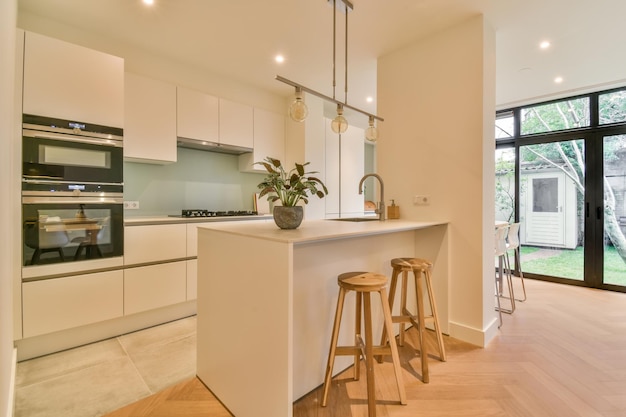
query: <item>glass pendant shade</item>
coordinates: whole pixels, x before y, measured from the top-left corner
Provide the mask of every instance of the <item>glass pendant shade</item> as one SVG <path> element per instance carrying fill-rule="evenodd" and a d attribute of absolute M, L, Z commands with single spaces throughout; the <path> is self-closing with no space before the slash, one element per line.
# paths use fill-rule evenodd
<path fill-rule="evenodd" d="M 376 142 L 378 139 L 379 134 L 377 129 L 374 124 L 374 117 L 370 115 L 369 120 L 369 126 L 365 131 L 365 137 L 368 141 L 372 142 Z"/>
<path fill-rule="evenodd" d="M 348 124 L 347 120 L 343 116 L 343 106 L 340 104 L 338 104 L 337 109 L 337 116 L 332 120 L 331 125 L 331 130 L 335 133 L 341 134 L 345 132 L 348 128 Z"/>
<path fill-rule="evenodd" d="M 304 121 L 308 115 L 308 108 L 304 102 L 302 96 L 302 91 L 300 87 L 296 87 L 295 100 L 291 104 L 288 109 L 288 115 L 293 121 L 300 122 Z"/>

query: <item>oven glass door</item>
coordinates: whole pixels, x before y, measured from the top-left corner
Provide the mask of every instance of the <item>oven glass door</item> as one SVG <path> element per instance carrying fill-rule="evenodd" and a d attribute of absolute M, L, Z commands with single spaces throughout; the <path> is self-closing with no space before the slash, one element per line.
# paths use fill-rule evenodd
<path fill-rule="evenodd" d="M 34 180 L 73 181 L 100 183 L 123 183 L 123 147 L 107 145 L 105 141 L 96 142 L 64 140 L 57 138 L 42 137 L 25 133 L 23 137 L 23 176 L 26 181 Z"/>
<path fill-rule="evenodd" d="M 23 266 L 40 265 L 114 257 L 123 255 L 123 204 L 115 203 L 29 203 L 23 205 Z"/>

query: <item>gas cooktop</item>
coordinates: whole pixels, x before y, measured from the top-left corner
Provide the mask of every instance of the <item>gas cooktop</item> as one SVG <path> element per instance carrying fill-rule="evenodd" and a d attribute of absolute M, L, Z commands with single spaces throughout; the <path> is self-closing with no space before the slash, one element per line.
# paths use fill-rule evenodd
<path fill-rule="evenodd" d="M 185 217 L 183 218 L 192 217 L 219 217 L 242 216 L 249 216 L 258 215 L 257 211 L 250 211 L 246 210 L 236 211 L 212 211 L 201 209 L 183 209 L 180 215 L 170 215 L 170 217 Z"/>

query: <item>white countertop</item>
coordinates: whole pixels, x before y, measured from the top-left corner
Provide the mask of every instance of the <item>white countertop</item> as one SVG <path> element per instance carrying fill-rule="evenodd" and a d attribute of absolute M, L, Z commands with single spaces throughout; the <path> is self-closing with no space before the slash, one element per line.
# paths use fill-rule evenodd
<path fill-rule="evenodd" d="M 266 220 L 251 222 L 218 223 L 199 226 L 199 230 L 206 229 L 255 238 L 288 243 L 301 243 L 333 239 L 337 239 L 414 230 L 447 224 L 447 221 L 413 221 L 401 220 L 369 221 L 354 222 L 350 221 L 326 220 L 306 220 L 295 230 L 283 230 L 277 227 L 272 218 Z"/>

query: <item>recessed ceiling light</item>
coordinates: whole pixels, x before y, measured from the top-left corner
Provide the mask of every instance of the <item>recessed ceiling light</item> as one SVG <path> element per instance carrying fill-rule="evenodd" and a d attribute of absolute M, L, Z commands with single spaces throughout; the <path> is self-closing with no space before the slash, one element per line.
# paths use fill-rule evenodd
<path fill-rule="evenodd" d="M 276 55 L 274 59 L 275 59 L 275 62 L 279 63 L 283 63 L 285 59 L 284 56 L 279 54 L 280 55 Z"/>
<path fill-rule="evenodd" d="M 152 5 L 154 4 L 154 0 L 142 0 L 145 5 Z"/>
<path fill-rule="evenodd" d="M 548 41 L 542 41 L 539 46 L 540 46 L 541 49 L 546 49 L 550 47 L 551 45 L 552 44 Z"/>
<path fill-rule="evenodd" d="M 558 84 L 563 82 L 563 78 L 561 76 L 557 76 L 554 80 L 554 82 Z"/>
<path fill-rule="evenodd" d="M 371 103 L 374 101 L 373 97 L 369 96 L 367 97 L 366 98 L 366 102 Z"/>

